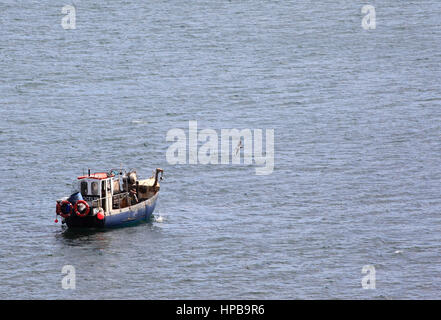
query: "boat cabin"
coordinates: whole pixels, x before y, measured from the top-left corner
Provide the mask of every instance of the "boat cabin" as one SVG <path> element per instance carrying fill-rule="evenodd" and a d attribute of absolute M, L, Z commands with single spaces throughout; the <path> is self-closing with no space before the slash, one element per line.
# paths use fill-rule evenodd
<path fill-rule="evenodd" d="M 85 176 L 81 176 L 77 178 L 79 181 L 79 189 L 83 199 L 90 203 L 92 207 L 99 208 L 99 207 L 103 208 L 104 212 L 108 212 L 112 207 L 112 200 L 114 191 L 120 191 L 119 184 L 119 179 L 113 174 L 109 175 L 106 173 L 96 173 Z M 118 184 L 117 190 L 113 190 L 116 183 Z"/>
<path fill-rule="evenodd" d="M 88 202 L 89 206 L 96 212 L 101 207 L 105 213 L 110 213 L 111 210 L 124 208 L 138 203 L 151 197 L 159 190 L 158 175 L 162 169 L 156 171 L 156 176 L 148 179 L 138 180 L 135 170 L 128 173 L 117 172 L 117 174 L 112 173 L 100 172 L 78 177 L 78 188 L 84 200 Z"/>

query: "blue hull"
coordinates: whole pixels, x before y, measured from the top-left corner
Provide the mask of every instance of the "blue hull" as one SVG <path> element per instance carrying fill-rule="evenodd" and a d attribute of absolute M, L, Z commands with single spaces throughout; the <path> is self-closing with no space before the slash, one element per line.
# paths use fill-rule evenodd
<path fill-rule="evenodd" d="M 157 193 L 153 198 L 143 202 L 131 207 L 127 210 L 117 213 L 106 216 L 104 222 L 104 227 L 108 228 L 112 228 L 126 226 L 138 223 L 139 222 L 149 220 L 152 215 L 156 205 L 157 197 Z"/>
<path fill-rule="evenodd" d="M 72 215 L 66 219 L 66 223 L 69 228 L 115 228 L 129 226 L 143 221 L 147 221 L 151 218 L 157 202 L 158 194 L 157 192 L 153 197 L 137 204 L 126 208 L 113 210 L 105 216 L 104 220 L 100 220 L 95 216 L 87 216 L 83 218 Z"/>

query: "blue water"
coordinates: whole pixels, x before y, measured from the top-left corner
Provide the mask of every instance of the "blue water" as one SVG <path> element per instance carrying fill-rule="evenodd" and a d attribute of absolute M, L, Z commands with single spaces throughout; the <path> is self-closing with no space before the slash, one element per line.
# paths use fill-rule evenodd
<path fill-rule="evenodd" d="M 437 1 L 375 1 L 377 29 L 367 31 L 361 27 L 363 1 L 203 1 L 74 1 L 1 1 L 0 6 L 0 234 L 0 299 L 425 299 L 441 297 L 441 165 L 441 3 Z M 100 171 L 121 167 L 136 168 L 139 176 L 148 177 L 154 168 L 163 167 L 165 175 L 153 221 L 138 226 L 103 232 L 65 232 L 55 220 L 55 200 L 71 192 L 71 182 L 89 168 Z M 166 160 L 168 130 L 175 128 L 188 129 L 188 120 L 196 120 L 200 129 L 275 129 L 275 168 L 271 175 L 257 176 L 254 165 L 171 165 Z M 63 30 L 61 8 L 68 3 L 76 7 L 76 30 Z M 362 289 L 362 267 L 373 264 L 376 271 L 376 290 Z M 68 290 L 61 287 L 63 265 L 76 267 L 76 289 Z"/>

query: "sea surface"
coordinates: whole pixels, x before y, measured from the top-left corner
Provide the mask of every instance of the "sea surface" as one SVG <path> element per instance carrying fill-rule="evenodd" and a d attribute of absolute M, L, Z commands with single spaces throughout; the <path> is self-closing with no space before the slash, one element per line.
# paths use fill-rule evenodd
<path fill-rule="evenodd" d="M 121 1 L 23 1 L 1 0 L 0 13 L 0 299 L 441 299 L 441 2 L 436 0 L 412 1 L 261 1 L 257 0 Z M 165 169 L 159 199 L 152 221 L 132 227 L 106 231 L 70 231 L 55 223 L 55 200 L 71 193 L 73 180 L 88 170 L 103 171 L 119 167 L 136 169 L 140 177 L 149 177 L 156 166 Z M 180 128 L 187 132 L 190 119 L 198 122 L 198 129 L 251 129 L 274 130 L 274 171 L 268 175 L 256 175 L 256 164 L 171 164 L 165 155 L 173 142 L 165 140 L 169 130 Z M 368 3 L 376 9 L 376 29 L 364 30 L 362 7 Z M 64 29 L 61 23 L 65 4 L 76 7 L 76 29 Z M 62 289 L 64 265 L 75 267 L 75 289 Z M 375 289 L 363 289 L 362 279 L 375 274 Z M 375 273 L 361 273 L 364 266 L 374 266 Z"/>

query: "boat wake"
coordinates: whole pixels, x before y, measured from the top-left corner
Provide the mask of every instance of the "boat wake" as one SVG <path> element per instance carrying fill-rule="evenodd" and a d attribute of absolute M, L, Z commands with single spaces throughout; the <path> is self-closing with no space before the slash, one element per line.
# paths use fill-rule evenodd
<path fill-rule="evenodd" d="M 164 219 L 162 216 L 158 216 L 154 215 L 153 217 L 153 221 L 156 222 L 161 223 L 165 220 Z"/>

